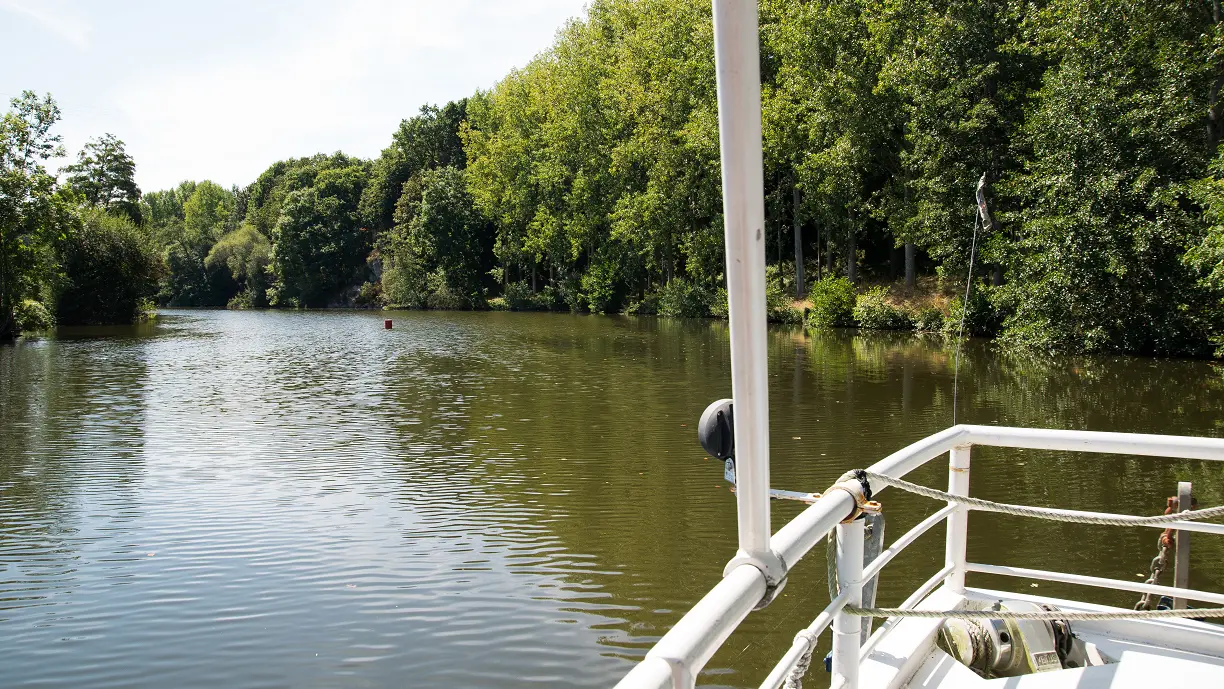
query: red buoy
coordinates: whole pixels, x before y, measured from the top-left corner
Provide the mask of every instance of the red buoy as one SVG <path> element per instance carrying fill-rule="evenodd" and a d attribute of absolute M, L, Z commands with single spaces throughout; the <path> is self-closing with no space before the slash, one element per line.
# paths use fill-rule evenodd
<path fill-rule="evenodd" d="M 384 328 L 388 330 L 392 329 L 393 327 L 393 323 L 391 319 L 388 319 L 384 320 Z"/>

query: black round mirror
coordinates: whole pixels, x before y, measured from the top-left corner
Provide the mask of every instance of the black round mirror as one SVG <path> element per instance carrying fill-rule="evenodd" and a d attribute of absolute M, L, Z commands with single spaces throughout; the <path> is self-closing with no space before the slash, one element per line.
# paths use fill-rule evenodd
<path fill-rule="evenodd" d="M 708 406 L 701 416 L 698 426 L 698 439 L 704 450 L 715 459 L 724 460 L 734 455 L 733 401 L 729 399 L 723 399 L 715 402 Z"/>

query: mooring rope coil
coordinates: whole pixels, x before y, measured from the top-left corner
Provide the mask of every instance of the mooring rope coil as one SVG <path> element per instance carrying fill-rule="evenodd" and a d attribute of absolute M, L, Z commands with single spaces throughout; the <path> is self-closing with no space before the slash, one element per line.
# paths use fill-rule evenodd
<path fill-rule="evenodd" d="M 1204 520 L 1224 516 L 1224 505 L 1197 510 L 1149 516 L 1109 515 L 1087 514 L 1083 512 L 1000 503 L 973 497 L 957 495 L 874 472 L 863 472 L 868 479 L 925 497 L 962 505 L 978 510 L 1061 522 L 1118 526 L 1143 526 L 1160 525 L 1191 520 Z"/>
<path fill-rule="evenodd" d="M 939 619 L 949 618 L 1052 621 L 1056 620 L 1087 621 L 1129 619 L 1224 618 L 1224 608 L 1101 611 L 1097 612 L 1059 610 L 1035 612 L 1018 612 L 998 610 L 922 610 L 903 608 L 862 608 L 847 606 L 843 610 L 849 615 L 863 617 L 897 617 Z"/>

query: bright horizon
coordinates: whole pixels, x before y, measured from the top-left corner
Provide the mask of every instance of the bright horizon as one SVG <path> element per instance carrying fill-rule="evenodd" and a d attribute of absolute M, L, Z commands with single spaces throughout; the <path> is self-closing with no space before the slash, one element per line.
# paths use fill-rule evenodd
<path fill-rule="evenodd" d="M 0 60 L 17 68 L 0 71 L 0 94 L 5 104 L 26 89 L 53 96 L 63 112 L 55 131 L 62 136 L 69 158 L 53 161 L 52 170 L 72 161 L 87 140 L 109 132 L 122 139 L 136 163 L 136 180 L 144 193 L 171 187 L 182 181 L 210 179 L 226 187 L 247 184 L 276 160 L 337 151 L 372 159 L 388 145 L 399 122 L 418 113 L 423 104 L 443 104 L 488 87 L 550 46 L 556 31 L 583 11 L 584 0 L 524 0 L 511 3 L 476 0 L 444 2 L 364 0 L 350 2 L 302 1 L 288 10 L 276 3 L 218 0 L 205 6 L 143 1 L 110 6 L 78 0 L 0 0 Z"/>

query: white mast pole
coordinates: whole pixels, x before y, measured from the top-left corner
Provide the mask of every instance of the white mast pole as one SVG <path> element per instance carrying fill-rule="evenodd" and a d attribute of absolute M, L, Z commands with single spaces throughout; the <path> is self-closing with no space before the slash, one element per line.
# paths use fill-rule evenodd
<path fill-rule="evenodd" d="M 725 228 L 726 267 L 731 343 L 739 549 L 737 560 L 746 559 L 761 564 L 769 580 L 776 558 L 770 549 L 769 458 L 768 423 L 763 174 L 758 17 L 756 0 L 712 0 Z"/>

